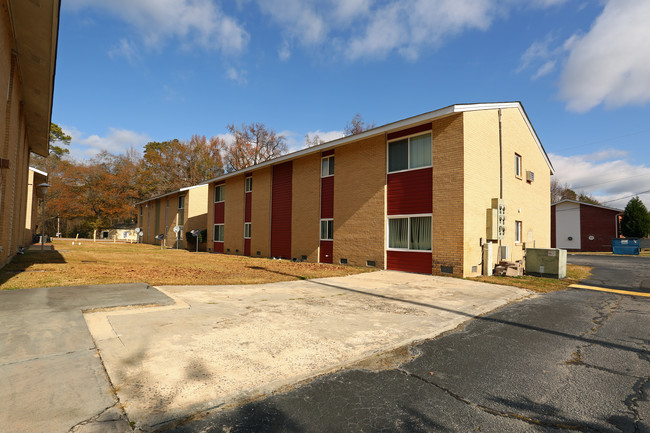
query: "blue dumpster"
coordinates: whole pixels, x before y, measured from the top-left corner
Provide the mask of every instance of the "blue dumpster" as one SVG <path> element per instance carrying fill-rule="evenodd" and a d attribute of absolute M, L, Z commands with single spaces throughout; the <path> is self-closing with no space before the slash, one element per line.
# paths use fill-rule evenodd
<path fill-rule="evenodd" d="M 622 255 L 639 255 L 640 251 L 640 245 L 638 239 L 612 239 L 612 248 L 613 254 Z"/>

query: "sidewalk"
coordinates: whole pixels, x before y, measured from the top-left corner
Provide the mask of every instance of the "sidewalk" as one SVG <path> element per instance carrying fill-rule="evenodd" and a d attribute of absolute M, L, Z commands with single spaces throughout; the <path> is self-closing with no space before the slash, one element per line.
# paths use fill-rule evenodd
<path fill-rule="evenodd" d="M 46 289 L 0 292 L 0 339 L 7 343 L 0 348 L 0 398 L 7 403 L 0 411 L 0 422 L 11 431 L 117 431 L 130 431 L 129 422 L 139 431 L 152 431 L 165 427 L 169 422 L 210 410 L 229 407 L 289 388 L 300 382 L 366 360 L 365 365 L 380 369 L 384 362 L 406 362 L 410 355 L 405 351 L 390 359 L 381 354 L 411 343 L 433 337 L 479 315 L 531 294 L 525 290 L 450 278 L 383 271 L 353 276 L 258 285 L 228 286 L 166 286 L 155 290 L 144 285 L 90 286 L 86 288 Z M 83 323 L 81 310 L 140 304 L 149 307 L 87 312 Z"/>

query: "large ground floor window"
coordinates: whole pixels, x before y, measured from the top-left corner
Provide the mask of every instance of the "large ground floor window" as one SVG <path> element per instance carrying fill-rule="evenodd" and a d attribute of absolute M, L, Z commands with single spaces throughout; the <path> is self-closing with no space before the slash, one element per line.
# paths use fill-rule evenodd
<path fill-rule="evenodd" d="M 214 226 L 214 230 L 213 241 L 216 242 L 223 242 L 224 240 L 224 224 L 215 224 Z"/>
<path fill-rule="evenodd" d="M 431 215 L 418 215 L 414 216 L 410 216 L 388 217 L 388 249 L 405 250 L 431 251 L 432 239 L 432 219 Z"/>

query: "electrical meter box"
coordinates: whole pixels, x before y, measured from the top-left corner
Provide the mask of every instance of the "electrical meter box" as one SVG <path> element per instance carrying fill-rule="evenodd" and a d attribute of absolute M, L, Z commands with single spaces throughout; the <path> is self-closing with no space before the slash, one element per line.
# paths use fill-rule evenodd
<path fill-rule="evenodd" d="M 567 251 L 562 249 L 555 249 L 527 248 L 526 253 L 525 262 L 526 274 L 537 276 L 562 279 L 566 277 Z"/>

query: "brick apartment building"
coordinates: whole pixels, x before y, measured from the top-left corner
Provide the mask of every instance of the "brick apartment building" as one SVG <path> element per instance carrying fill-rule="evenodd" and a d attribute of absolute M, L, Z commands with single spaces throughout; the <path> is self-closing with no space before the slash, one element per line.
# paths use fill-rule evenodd
<path fill-rule="evenodd" d="M 139 240 L 143 243 L 160 245 L 160 241 L 155 238 L 157 235 L 164 234 L 163 244 L 168 247 L 184 249 L 190 246 L 186 237 L 186 233 L 194 229 L 205 230 L 207 226 L 208 200 L 208 185 L 196 185 L 158 196 L 136 203 L 138 215 L 138 227 L 142 230 L 143 234 Z M 179 226 L 179 232 L 174 231 L 175 226 Z"/>
<path fill-rule="evenodd" d="M 567 199 L 553 204 L 551 208 L 552 247 L 576 251 L 594 252 L 601 251 L 612 251 L 611 240 L 619 237 L 620 216 L 624 211 L 619 209 L 576 201 Z"/>
<path fill-rule="evenodd" d="M 28 204 L 29 165 L 30 151 L 47 157 L 49 149 L 49 136 L 58 32 L 59 0 L 28 1 L 24 0 L 0 0 L 0 94 L 7 96 L 6 104 L 0 104 L 0 119 L 2 123 L 0 141 L 0 267 L 7 263 L 16 253 L 19 246 L 26 246 L 30 238 L 26 224 Z"/>
<path fill-rule="evenodd" d="M 495 262 L 500 257 L 515 260 L 522 259 L 526 247 L 547 248 L 551 246 L 550 179 L 553 168 L 520 102 L 498 103 L 455 105 L 392 123 L 276 158 L 241 171 L 226 174 L 209 181 L 208 236 L 212 241 L 208 249 L 212 252 L 343 264 L 460 277 L 481 275 L 485 249 L 492 249 Z M 505 206 L 505 232 L 500 242 L 494 232 L 496 198 Z"/>

